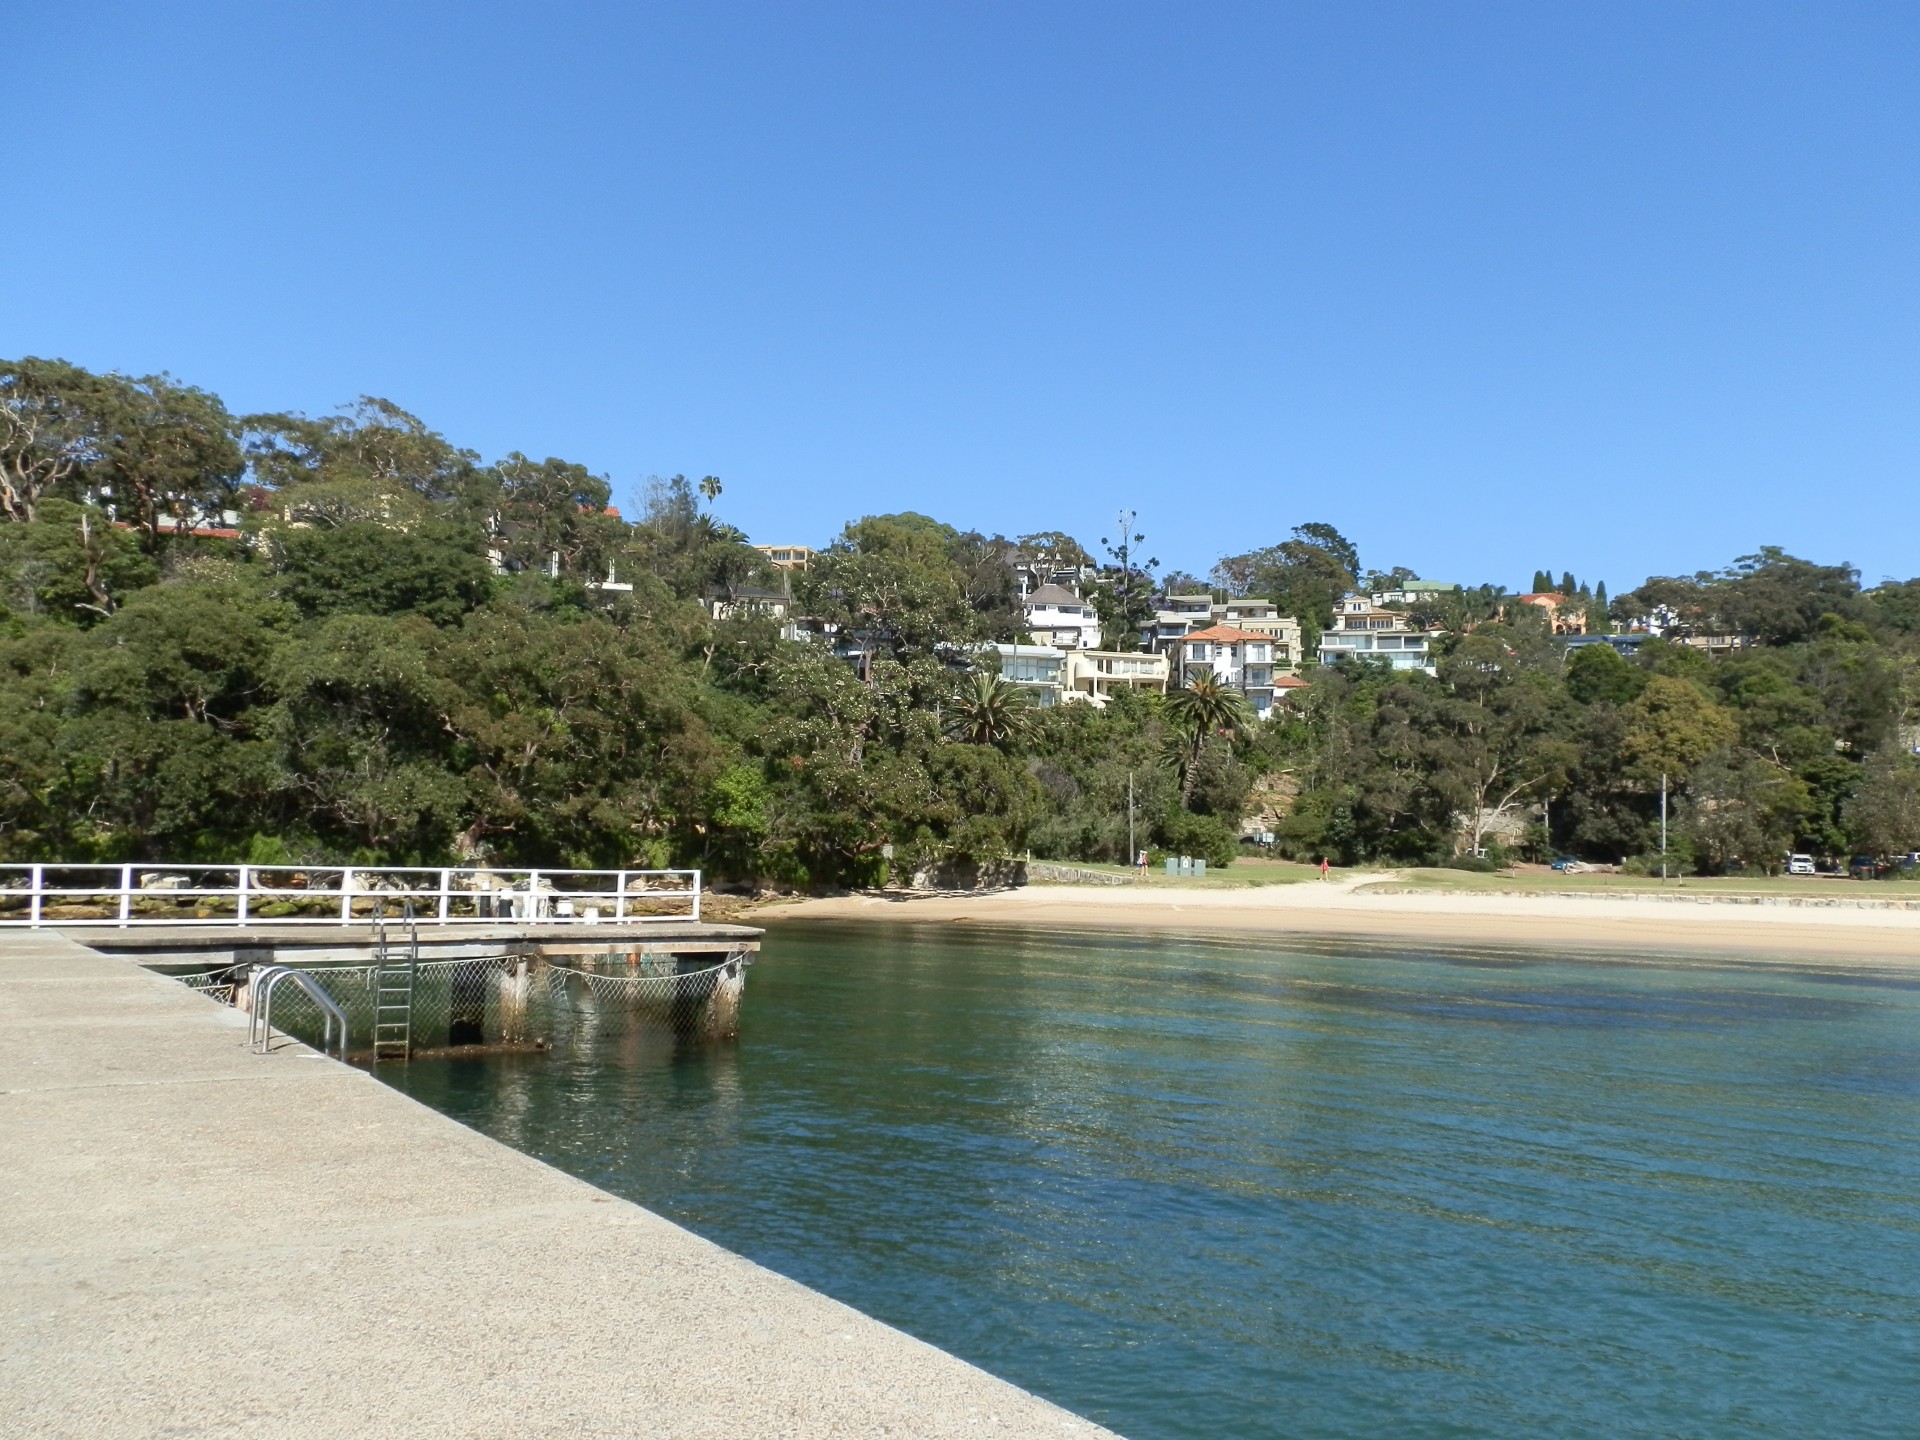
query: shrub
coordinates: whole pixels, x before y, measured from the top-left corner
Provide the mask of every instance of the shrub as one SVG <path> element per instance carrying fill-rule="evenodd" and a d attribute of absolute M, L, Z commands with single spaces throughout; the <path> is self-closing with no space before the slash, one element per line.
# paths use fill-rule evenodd
<path fill-rule="evenodd" d="M 1181 812 L 1168 817 L 1160 828 L 1161 842 L 1167 852 L 1204 859 L 1211 868 L 1223 868 L 1230 865 L 1239 852 L 1237 833 L 1219 818 Z"/>

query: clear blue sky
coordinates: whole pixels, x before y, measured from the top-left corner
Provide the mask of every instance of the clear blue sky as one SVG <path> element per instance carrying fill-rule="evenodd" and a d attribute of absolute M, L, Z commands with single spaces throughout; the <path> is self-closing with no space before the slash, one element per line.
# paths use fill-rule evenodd
<path fill-rule="evenodd" d="M 1623 588 L 1648 574 L 1719 565 L 1766 542 L 1880 576 L 1919 574 L 1920 340 L 1920 6 L 1818 3 L 923 4 L 62 3 L 7 6 L 9 168 L 0 238 L 0 351 L 182 377 L 241 408 L 325 411 L 363 392 L 390 397 L 481 453 L 561 454 L 609 475 L 626 503 L 649 472 L 722 476 L 722 512 L 763 542 L 825 542 L 851 515 L 903 508 L 1006 534 L 1061 526 L 1092 544 L 1127 502 L 1163 563 L 1195 569 L 1319 519 L 1353 536 L 1366 563 L 1524 587 L 1543 565 Z"/>

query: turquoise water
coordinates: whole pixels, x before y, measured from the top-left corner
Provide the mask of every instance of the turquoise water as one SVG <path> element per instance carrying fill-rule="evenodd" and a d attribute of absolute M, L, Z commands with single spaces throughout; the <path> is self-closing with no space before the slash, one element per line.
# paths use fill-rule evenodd
<path fill-rule="evenodd" d="M 1140 1440 L 1232 1436 L 1914 1436 L 1920 1433 L 1920 985 L 1897 976 L 1320 945 L 1021 935 L 917 926 L 847 928 L 789 924 L 775 929 L 751 975 L 739 1043 L 703 1049 L 630 1038 L 588 1054 L 411 1066 L 404 1087 L 436 1108 Z"/>

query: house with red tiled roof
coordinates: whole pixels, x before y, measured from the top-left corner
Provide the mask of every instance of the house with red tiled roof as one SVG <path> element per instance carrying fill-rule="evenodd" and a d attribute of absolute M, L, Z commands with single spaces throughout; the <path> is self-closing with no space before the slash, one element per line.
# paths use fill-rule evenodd
<path fill-rule="evenodd" d="M 1587 633 L 1585 602 L 1558 592 L 1538 592 L 1513 597 L 1510 603 L 1527 605 L 1543 611 L 1547 618 L 1551 633 L 1557 635 L 1579 635 Z"/>
<path fill-rule="evenodd" d="M 1178 685 L 1186 686 L 1197 673 L 1211 673 L 1222 685 L 1244 694 L 1257 715 L 1264 719 L 1273 706 L 1275 691 L 1275 636 L 1221 624 L 1191 632 L 1180 639 L 1174 651 Z"/>
<path fill-rule="evenodd" d="M 1308 681 L 1293 675 L 1275 675 L 1274 680 L 1274 706 L 1297 706 L 1302 700 L 1309 685 Z"/>

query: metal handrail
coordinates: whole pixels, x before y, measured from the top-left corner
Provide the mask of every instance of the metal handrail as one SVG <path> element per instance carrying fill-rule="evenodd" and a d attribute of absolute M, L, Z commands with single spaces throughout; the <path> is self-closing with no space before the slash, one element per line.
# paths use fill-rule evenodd
<path fill-rule="evenodd" d="M 353 912 L 356 901 L 389 898 L 419 905 L 422 924 L 441 925 L 516 923 L 573 924 L 605 920 L 639 923 L 701 918 L 704 873 L 699 870 L 498 870 L 475 867 L 405 867 L 264 865 L 62 864 L 0 864 L 0 903 L 25 901 L 25 919 L 0 913 L 0 927 L 134 927 L 176 925 L 216 926 L 261 923 L 251 912 L 257 901 L 327 900 L 329 914 L 270 917 L 274 925 L 351 925 L 362 919 Z M 230 913 L 185 917 L 136 914 L 135 900 L 209 900 L 231 906 Z M 65 900 L 113 905 L 111 918 L 69 919 L 47 917 L 48 904 Z M 631 902 L 670 899 L 687 904 L 686 915 L 629 915 Z M 234 883 L 194 884 L 194 879 L 229 877 Z M 112 883 L 85 883 L 93 875 Z M 274 883 L 280 877 L 305 883 Z"/>
<path fill-rule="evenodd" d="M 268 965 L 255 972 L 250 1004 L 249 1041 L 259 1053 L 265 1053 L 271 1042 L 272 1026 L 270 1016 L 272 996 L 280 983 L 291 980 L 319 1007 L 326 1021 L 321 1049 L 322 1056 L 333 1039 L 335 1022 L 339 1024 L 338 1059 L 345 1062 L 348 1039 L 348 1024 L 345 1012 L 309 973 L 282 965 Z M 256 1026 L 259 1039 L 255 1040 Z"/>

